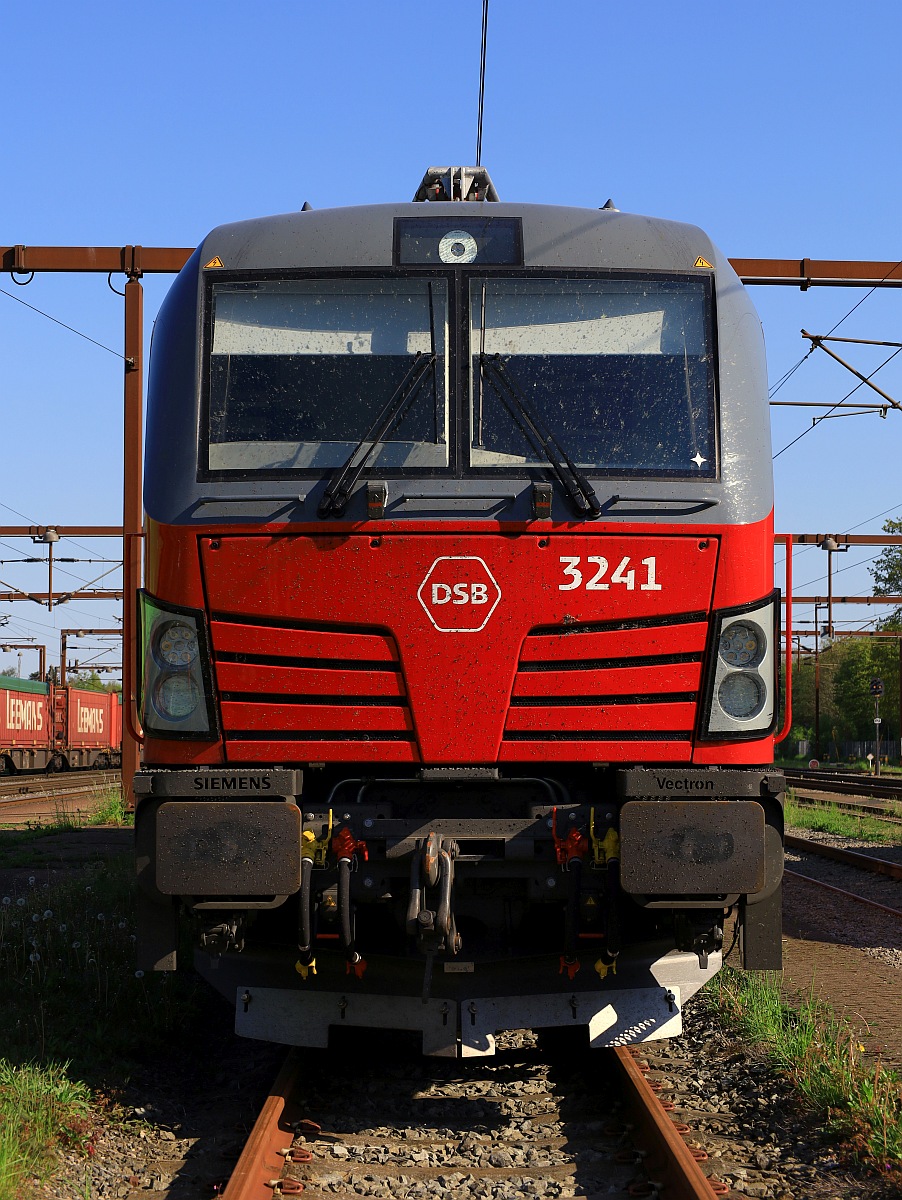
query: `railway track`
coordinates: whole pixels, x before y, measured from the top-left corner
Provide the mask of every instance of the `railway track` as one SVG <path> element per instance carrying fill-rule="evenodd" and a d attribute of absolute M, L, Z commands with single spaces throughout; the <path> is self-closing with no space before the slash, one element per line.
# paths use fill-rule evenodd
<path fill-rule="evenodd" d="M 894 800 L 902 804 L 902 778 L 891 776 L 871 776 L 854 773 L 829 772 L 787 767 L 783 770 L 787 781 L 795 787 L 818 792 L 864 796 L 879 799 Z"/>
<path fill-rule="evenodd" d="M 891 824 L 902 825 L 902 780 L 898 786 L 883 776 L 879 783 L 873 782 L 873 777 L 812 772 L 794 768 L 786 768 L 785 774 L 793 789 L 795 803 L 804 808 L 815 809 L 828 804 L 839 811 L 859 816 L 872 816 Z M 846 800 L 836 799 L 837 796 L 847 796 Z M 855 795 L 861 799 L 852 799 Z"/>
<path fill-rule="evenodd" d="M 727 1186 L 706 1178 L 698 1162 L 708 1156 L 687 1144 L 688 1127 L 674 1123 L 645 1074 L 647 1067 L 632 1048 L 598 1052 L 586 1070 L 586 1055 L 547 1062 L 534 1046 L 511 1045 L 494 1060 L 464 1063 L 403 1057 L 393 1064 L 373 1063 L 373 1050 L 360 1038 L 361 1055 L 321 1056 L 311 1070 L 311 1055 L 291 1054 L 274 1085 L 224 1193 L 225 1200 L 263 1200 L 274 1195 L 412 1197 L 456 1193 L 490 1197 L 595 1194 L 630 1196 L 657 1195 L 666 1183 L 666 1195 L 681 1200 L 707 1200 L 727 1192 Z"/>
<path fill-rule="evenodd" d="M 121 772 L 116 770 L 62 773 L 53 775 L 19 775 L 0 777 L 0 805 L 27 800 L 58 799 L 65 797 L 93 794 L 98 790 L 117 785 L 121 782 Z"/>
<path fill-rule="evenodd" d="M 872 856 L 786 834 L 784 841 L 787 848 L 835 861 L 868 873 L 885 876 L 902 881 L 902 864 L 877 858 Z M 787 869 L 786 874 L 879 911 L 885 912 L 902 919 L 902 910 L 884 904 L 798 871 Z"/>
<path fill-rule="evenodd" d="M 16 776 L 0 779 L 0 824 L 9 829 L 51 824 L 62 819 L 70 819 L 96 809 L 104 791 L 118 787 L 121 782 L 121 771 L 76 771 L 52 775 Z"/>

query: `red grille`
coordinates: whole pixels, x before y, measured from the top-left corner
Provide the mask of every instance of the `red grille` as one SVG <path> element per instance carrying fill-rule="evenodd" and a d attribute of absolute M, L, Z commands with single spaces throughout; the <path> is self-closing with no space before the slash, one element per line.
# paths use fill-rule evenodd
<path fill-rule="evenodd" d="M 369 760 L 417 761 L 418 757 L 396 642 L 381 632 L 348 631 L 324 626 L 272 626 L 219 617 L 211 622 L 214 662 L 220 697 L 226 753 L 229 761 L 272 761 Z"/>
<path fill-rule="evenodd" d="M 501 747 L 501 760 L 623 758 L 623 743 L 637 743 L 636 754 L 647 760 L 689 761 L 708 629 L 704 613 L 651 621 L 576 625 L 564 631 L 535 630 L 523 643 Z"/>

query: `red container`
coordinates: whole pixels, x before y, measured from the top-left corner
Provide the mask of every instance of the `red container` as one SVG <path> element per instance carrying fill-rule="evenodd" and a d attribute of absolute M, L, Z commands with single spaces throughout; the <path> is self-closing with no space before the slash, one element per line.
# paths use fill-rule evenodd
<path fill-rule="evenodd" d="M 117 731 L 112 711 L 114 704 L 118 710 L 118 698 L 109 693 L 70 688 L 67 691 L 67 743 L 70 749 L 101 748 L 112 746 L 111 735 Z"/>
<path fill-rule="evenodd" d="M 111 693 L 110 716 L 111 716 L 109 738 L 107 744 L 111 749 L 117 752 L 121 750 L 122 736 L 122 707 L 121 694 Z"/>
<path fill-rule="evenodd" d="M 14 681 L 15 686 L 0 687 L 0 748 L 34 747 L 39 748 L 49 747 L 52 739 L 52 725 L 48 692 L 21 688 L 20 681 Z"/>

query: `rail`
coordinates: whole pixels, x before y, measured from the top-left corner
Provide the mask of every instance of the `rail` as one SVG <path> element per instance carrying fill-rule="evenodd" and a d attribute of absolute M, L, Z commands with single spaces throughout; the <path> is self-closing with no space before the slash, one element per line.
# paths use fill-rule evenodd
<path fill-rule="evenodd" d="M 324 1132 L 311 1120 L 297 1120 L 300 1098 L 294 1094 L 302 1078 L 309 1081 L 300 1053 L 293 1050 L 278 1074 L 224 1191 L 222 1200 L 267 1200 L 273 1196 L 297 1195 L 309 1188 L 313 1194 L 335 1190 L 334 1176 L 323 1189 L 319 1175 L 335 1167 L 331 1152 L 342 1143 L 340 1135 Z M 625 1189 L 631 1195 L 655 1195 L 666 1184 L 666 1195 L 673 1200 L 708 1200 L 727 1191 L 726 1185 L 705 1176 L 698 1163 L 708 1157 L 703 1151 L 691 1150 L 684 1139 L 692 1133 L 686 1125 L 677 1125 L 667 1112 L 673 1105 L 661 1099 L 645 1076 L 648 1066 L 637 1058 L 641 1047 L 624 1047 L 592 1057 L 600 1064 L 604 1060 L 614 1064 L 628 1123 L 602 1133 L 621 1147 L 616 1160 L 629 1175 L 629 1164 L 640 1162 L 649 1182 L 633 1180 Z M 567 1165 L 559 1162 L 552 1167 L 512 1168 L 535 1179 L 538 1173 L 560 1185 Z M 485 1174 L 495 1185 L 510 1182 L 511 1168 L 472 1165 L 467 1173 Z M 349 1147 L 338 1158 L 344 1179 L 343 1194 L 354 1195 L 355 1187 L 346 1172 L 353 1169 L 356 1152 Z M 381 1171 L 374 1163 L 387 1164 L 388 1152 L 374 1160 L 364 1156 L 360 1164 L 364 1172 Z M 460 1167 L 445 1164 L 424 1168 L 425 1175 L 447 1175 Z M 309 1135 L 315 1149 L 303 1143 L 292 1145 L 294 1135 Z M 312 1164 L 308 1170 L 296 1171 L 303 1179 L 287 1173 L 290 1168 Z M 443 1134 L 439 1142 L 456 1141 L 459 1135 Z M 627 1132 L 633 1151 L 622 1149 Z M 352 1115 L 345 1114 L 350 1126 L 356 1125 Z M 409 1165 L 398 1168 L 409 1174 Z M 478 1095 L 467 1103 L 477 1104 Z M 332 1086 L 341 1087 L 337 1077 Z M 385 1149 L 384 1135 L 380 1144 Z"/>
<path fill-rule="evenodd" d="M 884 875 L 902 881 L 902 864 L 878 858 L 843 848 L 816 842 L 786 834 L 784 841 L 786 847 L 819 856 L 875 874 Z"/>
<path fill-rule="evenodd" d="M 655 1176 L 666 1179 L 666 1195 L 673 1200 L 711 1200 L 712 1196 L 725 1194 L 728 1188 L 705 1176 L 692 1153 L 646 1078 L 635 1056 L 639 1052 L 631 1048 L 617 1048 L 612 1052 L 623 1084 L 625 1105 L 636 1124 L 640 1139 L 647 1148 L 646 1168 Z"/>

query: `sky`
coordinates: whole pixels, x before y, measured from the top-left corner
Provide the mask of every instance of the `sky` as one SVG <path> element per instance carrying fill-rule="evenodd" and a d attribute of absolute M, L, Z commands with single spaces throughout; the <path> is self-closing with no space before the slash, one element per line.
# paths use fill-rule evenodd
<path fill-rule="evenodd" d="M 319 0 L 116 2 L 33 0 L 7 9 L 0 105 L 6 136 L 0 206 L 0 245 L 193 246 L 217 224 L 301 208 L 409 200 L 428 165 L 474 162 L 482 2 Z M 610 197 L 621 210 L 697 223 L 731 257 L 901 260 L 898 42 L 902 12 L 893 0 L 849 5 L 832 0 L 761 0 L 755 6 L 664 0 L 612 6 L 593 0 L 490 0 L 482 157 L 503 200 L 599 207 Z M 119 524 L 122 487 L 122 302 L 102 275 L 38 275 L 24 288 L 0 277 L 0 524 Z M 830 418 L 812 428 L 812 408 L 776 407 L 772 410 L 778 531 L 878 533 L 887 516 L 902 517 L 902 412 Z M 771 386 L 801 362 L 776 399 L 836 403 L 858 382 L 820 350 L 809 355 L 799 331 L 902 342 L 902 291 L 757 287 L 751 291 L 765 329 Z M 90 600 L 48 611 L 31 602 L 0 604 L 0 638 L 47 643 L 50 663 L 58 662 L 61 628 L 103 628 L 117 624 L 117 606 Z M 31 591 L 46 590 L 46 568 L 7 560 L 44 554 L 44 548 L 6 538 L 0 540 L 0 580 Z M 866 565 L 880 550 L 863 548 L 835 558 L 837 594 L 868 595 L 873 584 Z M 827 554 L 797 550 L 795 591 L 824 593 Z M 82 639 L 69 661 L 117 663 L 120 655 L 113 641 Z M 57 566 L 57 586 L 92 580 L 115 562 L 85 561 Z M 894 349 L 841 344 L 835 349 L 867 375 Z M 114 540 L 58 545 L 59 557 L 117 560 Z M 147 337 L 169 277 L 144 277 Z M 874 378 L 888 394 L 902 399 L 902 352 Z M 854 606 L 835 613 L 841 629 L 872 621 L 880 610 Z M 22 301 L 74 328 L 98 346 L 31 310 Z M 19 665 L 13 651 L 0 654 L 0 668 Z M 25 651 L 21 671 L 35 670 L 37 657 Z"/>

